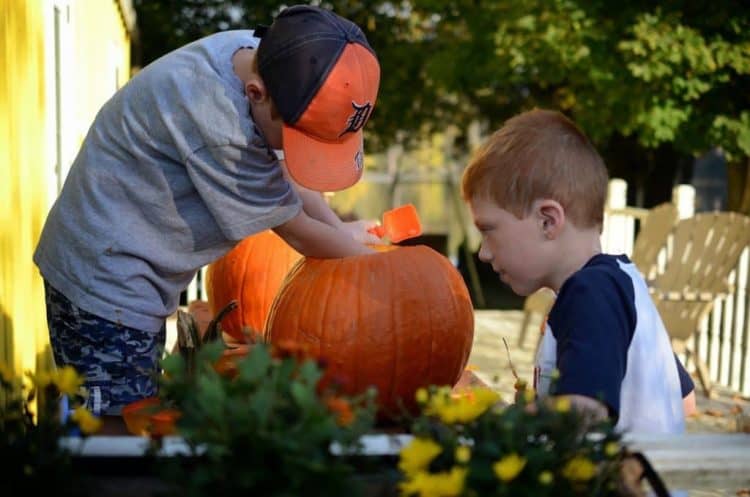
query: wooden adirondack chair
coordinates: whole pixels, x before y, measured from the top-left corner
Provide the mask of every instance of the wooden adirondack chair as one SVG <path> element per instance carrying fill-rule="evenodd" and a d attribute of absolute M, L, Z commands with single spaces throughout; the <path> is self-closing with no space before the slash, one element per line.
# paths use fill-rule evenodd
<path fill-rule="evenodd" d="M 528 327 L 532 318 L 536 314 L 546 317 L 554 302 L 555 298 L 555 294 L 550 288 L 543 288 L 530 295 L 524 300 L 523 317 L 519 332 L 518 347 L 523 349 Z"/>
<path fill-rule="evenodd" d="M 635 241 L 630 259 L 640 270 L 646 280 L 651 281 L 656 277 L 658 270 L 658 261 L 661 250 L 666 247 L 669 236 L 678 220 L 678 210 L 676 206 L 668 201 L 651 208 L 643 221 Z"/>
<path fill-rule="evenodd" d="M 702 321 L 712 309 L 717 299 L 731 293 L 730 274 L 737 265 L 742 252 L 750 243 L 750 218 L 737 213 L 718 212 L 699 214 L 679 222 L 674 230 L 673 252 L 662 274 L 657 275 L 651 284 L 652 296 L 677 353 L 684 352 L 693 358 L 700 382 L 706 395 L 710 395 L 711 386 L 706 366 L 692 349 L 693 338 Z"/>
<path fill-rule="evenodd" d="M 667 245 L 668 238 L 678 219 L 678 211 L 676 206 L 670 202 L 666 202 L 653 207 L 643 219 L 637 236 L 634 243 L 631 259 L 641 271 L 647 280 L 655 278 L 658 268 L 658 257 L 661 251 Z M 524 313 L 519 334 L 518 346 L 522 348 L 524 344 L 529 323 L 535 314 L 546 315 L 554 302 L 555 293 L 548 289 L 541 289 L 525 299 L 523 309 Z"/>

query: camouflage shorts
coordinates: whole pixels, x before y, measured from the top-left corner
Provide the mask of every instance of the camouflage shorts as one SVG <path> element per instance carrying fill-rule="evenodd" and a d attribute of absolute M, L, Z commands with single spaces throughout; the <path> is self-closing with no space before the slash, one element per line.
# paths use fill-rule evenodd
<path fill-rule="evenodd" d="M 57 366 L 71 365 L 85 378 L 85 385 L 88 395 L 86 402 L 87 408 L 96 414 L 118 415 L 125 404 L 145 397 L 155 395 L 157 390 L 157 374 L 161 355 L 164 349 L 166 330 L 164 325 L 159 332 L 147 332 L 131 328 L 100 318 L 77 307 L 45 281 L 47 317 L 53 354 Z"/>

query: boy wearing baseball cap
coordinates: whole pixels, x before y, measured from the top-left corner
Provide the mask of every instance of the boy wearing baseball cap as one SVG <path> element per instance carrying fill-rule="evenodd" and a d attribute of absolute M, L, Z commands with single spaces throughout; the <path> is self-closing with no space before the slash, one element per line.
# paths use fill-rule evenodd
<path fill-rule="evenodd" d="M 71 168 L 63 188 L 47 218 L 34 258 L 44 279 L 51 344 L 57 366 L 72 365 L 85 377 L 89 408 L 101 415 L 118 415 L 123 405 L 156 393 L 156 374 L 165 339 L 165 319 L 177 309 L 180 295 L 198 269 L 224 254 L 245 237 L 269 228 L 306 256 L 337 257 L 370 253 L 364 242 L 378 242 L 367 230 L 372 223 L 342 223 L 326 204 L 320 192 L 345 189 L 361 178 L 363 162 L 362 129 L 375 106 L 380 74 L 378 60 L 358 26 L 325 9 L 296 5 L 281 12 L 267 30 L 222 32 L 200 39 L 166 55 L 144 68 L 101 108 Z M 276 156 L 283 149 L 286 167 Z"/>

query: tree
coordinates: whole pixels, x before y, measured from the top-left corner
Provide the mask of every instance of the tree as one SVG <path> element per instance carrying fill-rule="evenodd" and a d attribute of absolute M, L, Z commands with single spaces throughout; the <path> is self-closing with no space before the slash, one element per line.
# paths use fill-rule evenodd
<path fill-rule="evenodd" d="M 438 93 L 463 95 L 494 126 L 519 110 L 540 106 L 556 108 L 570 115 L 587 132 L 603 153 L 613 175 L 621 176 L 643 189 L 661 179 L 660 191 L 670 192 L 663 179 L 685 180 L 693 157 L 719 145 L 728 158 L 732 185 L 739 187 L 730 195 L 731 207 L 750 213 L 750 179 L 747 172 L 750 153 L 750 11 L 733 1 L 699 2 L 665 1 L 656 6 L 651 2 L 540 0 L 517 2 L 477 2 L 457 0 L 451 2 L 415 1 L 418 17 L 442 7 L 446 12 L 435 25 L 436 50 L 425 63 L 429 77 L 441 83 Z"/>
<path fill-rule="evenodd" d="M 537 106 L 559 109 L 577 121 L 602 152 L 613 176 L 624 177 L 640 194 L 632 200 L 639 205 L 652 205 L 668 198 L 671 184 L 688 178 L 693 158 L 715 146 L 721 147 L 729 162 L 731 208 L 750 213 L 750 11 L 737 1 L 692 2 L 679 0 L 622 2 L 610 0 L 415 0 L 398 2 L 377 0 L 332 0 L 321 3 L 362 26 L 382 65 L 381 89 L 373 118 L 367 129 L 369 146 L 382 148 L 455 125 L 464 131 L 478 118 L 494 129 L 514 113 Z M 267 23 L 278 10 L 278 2 L 135 0 L 142 37 L 144 62 L 185 42 L 217 30 Z"/>

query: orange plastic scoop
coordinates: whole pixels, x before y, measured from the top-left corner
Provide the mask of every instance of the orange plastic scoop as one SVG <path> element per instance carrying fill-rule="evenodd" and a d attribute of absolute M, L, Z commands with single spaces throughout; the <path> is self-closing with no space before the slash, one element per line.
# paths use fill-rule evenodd
<path fill-rule="evenodd" d="M 387 235 L 392 243 L 397 243 L 406 239 L 416 237 L 422 235 L 422 227 L 414 205 L 407 204 L 387 211 L 383 215 L 382 225 L 376 226 L 368 230 L 370 232 L 381 238 Z"/>

